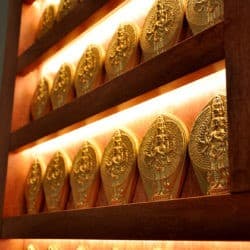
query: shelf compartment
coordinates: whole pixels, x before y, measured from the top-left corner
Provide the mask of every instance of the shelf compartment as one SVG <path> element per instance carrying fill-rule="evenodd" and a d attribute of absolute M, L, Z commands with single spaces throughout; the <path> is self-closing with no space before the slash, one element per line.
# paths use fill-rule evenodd
<path fill-rule="evenodd" d="M 112 3 L 108 0 L 101 0 L 95 1 L 89 0 L 85 0 L 78 4 L 77 8 L 72 11 L 72 12 L 59 22 L 55 24 L 52 30 L 47 33 L 44 37 L 35 42 L 25 51 L 19 56 L 18 60 L 17 73 L 21 73 L 31 66 L 36 66 L 41 60 L 41 59 L 49 49 L 55 45 L 76 28 L 81 24 L 85 22 L 88 18 L 92 16 L 99 10 L 106 5 L 103 11 L 94 16 L 92 22 L 95 23 L 110 11 L 116 7 L 125 0 L 117 0 Z M 74 37 L 70 37 L 71 40 Z"/>
<path fill-rule="evenodd" d="M 81 121 L 91 116 L 106 110 L 163 85 L 220 60 L 224 58 L 224 23 L 222 22 L 206 30 L 201 33 L 182 42 L 165 52 L 142 64 L 109 82 L 92 91 L 57 110 L 53 111 L 46 116 L 27 125 L 11 134 L 11 141 L 10 150 L 12 151 L 46 136 L 66 127 Z M 86 110 L 84 107 L 88 107 Z"/>
<path fill-rule="evenodd" d="M 118 239 L 141 240 L 145 239 L 150 240 L 242 240 L 249 239 L 250 235 L 249 229 L 250 217 L 249 215 L 250 205 L 249 201 L 250 197 L 250 193 L 241 194 L 214 196 L 210 196 L 180 199 L 158 202 L 131 204 L 119 206 L 104 207 L 81 210 L 75 210 L 24 216 L 7 218 L 3 219 L 3 238 L 55 238 L 59 239 L 63 238 L 72 239 Z"/>

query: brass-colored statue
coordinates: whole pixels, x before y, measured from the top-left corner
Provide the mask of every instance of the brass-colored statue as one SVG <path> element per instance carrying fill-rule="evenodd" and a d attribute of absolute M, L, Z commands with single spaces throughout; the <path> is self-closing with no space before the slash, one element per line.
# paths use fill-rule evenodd
<path fill-rule="evenodd" d="M 39 213 L 41 206 L 43 198 L 43 192 L 42 185 L 44 170 L 45 168 L 43 162 L 40 160 L 36 159 L 32 164 L 30 168 L 26 179 L 25 188 L 25 193 L 26 205 L 28 214 L 35 214 Z"/>
<path fill-rule="evenodd" d="M 111 40 L 108 47 L 105 62 L 105 66 L 107 74 L 108 80 L 116 77 L 128 70 L 134 67 L 139 61 L 138 51 L 139 33 L 139 28 L 134 24 L 127 23 L 129 24 L 121 24 Z"/>
<path fill-rule="evenodd" d="M 84 142 L 81 148 L 74 159 L 70 176 L 70 180 L 73 197 L 74 205 L 75 208 L 79 208 L 94 207 L 97 196 L 99 185 L 99 156 L 97 151 L 93 145 L 88 142 Z"/>
<path fill-rule="evenodd" d="M 144 23 L 140 40 L 141 47 L 143 52 L 143 60 L 147 60 L 156 55 L 161 53 L 174 45 L 178 41 L 182 28 L 183 24 L 184 12 L 184 8 L 182 0 L 157 0 L 151 9 L 146 18 Z"/>
<path fill-rule="evenodd" d="M 31 101 L 31 115 L 34 120 L 38 119 L 50 112 L 51 108 L 50 91 L 50 81 L 46 78 L 42 77 L 44 78 L 41 78 L 37 86 Z"/>
<path fill-rule="evenodd" d="M 224 0 L 186 0 L 186 16 L 190 27 L 193 33 L 194 34 L 198 33 L 207 28 L 221 21 L 223 21 L 224 15 Z"/>
<path fill-rule="evenodd" d="M 230 182 L 228 158 L 228 130 L 226 97 L 221 95 L 217 95 L 207 104 L 201 112 L 194 123 L 190 137 L 189 150 L 191 161 L 202 190 L 204 194 L 217 194 L 228 193 L 230 188 Z"/>
<path fill-rule="evenodd" d="M 127 133 L 119 129 L 113 135 L 109 143 L 105 149 L 102 159 L 101 166 L 101 175 L 105 193 L 109 204 L 113 205 L 116 204 L 125 204 L 129 202 L 132 198 L 133 193 L 137 178 L 136 173 L 136 143 L 134 139 Z"/>
<path fill-rule="evenodd" d="M 72 11 L 77 5 L 79 0 L 61 0 L 59 5 L 56 19 L 58 23 L 60 21 Z"/>
<path fill-rule="evenodd" d="M 186 153 L 188 141 L 188 131 L 185 125 L 175 116 L 169 114 L 167 115 L 160 115 L 153 123 L 145 135 L 139 149 L 138 164 L 140 173 L 148 199 L 150 201 L 170 199 L 175 198 L 178 196 L 181 189 L 183 178 L 185 171 L 184 166 L 186 157 Z"/>
<path fill-rule="evenodd" d="M 69 167 L 71 164 L 69 159 L 65 153 L 60 152 L 56 152 L 50 161 L 47 167 L 43 183 L 43 185 L 48 211 L 61 210 L 63 210 L 65 206 L 66 200 L 67 202 L 68 188 L 68 179 Z"/>
<path fill-rule="evenodd" d="M 75 79 L 74 81 L 77 97 L 83 95 L 100 84 L 102 80 L 103 63 L 104 57 L 104 53 L 103 48 L 95 45 L 89 45 L 86 50 L 82 56 L 78 64 L 75 75 Z"/>
<path fill-rule="evenodd" d="M 53 109 L 56 109 L 70 102 L 73 98 L 73 87 L 72 83 L 73 73 L 70 65 L 66 64 L 63 64 L 60 68 L 55 77 L 52 89 L 51 90 L 51 100 Z"/>
<path fill-rule="evenodd" d="M 40 19 L 38 29 L 36 34 L 36 38 L 37 40 L 41 38 L 49 32 L 53 27 L 54 26 L 56 13 L 55 6 L 51 5 L 47 6 L 49 7 L 46 7 Z"/>

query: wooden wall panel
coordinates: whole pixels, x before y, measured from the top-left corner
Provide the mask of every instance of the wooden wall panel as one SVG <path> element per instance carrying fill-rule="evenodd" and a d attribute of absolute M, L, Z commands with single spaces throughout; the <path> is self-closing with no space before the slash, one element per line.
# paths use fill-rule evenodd
<path fill-rule="evenodd" d="M 229 120 L 229 155 L 231 170 L 231 192 L 239 192 L 250 191 L 250 148 L 249 144 L 250 138 L 250 83 L 249 85 L 250 77 L 250 21 L 249 17 L 250 9 L 250 1 L 234 0 L 227 0 L 225 4 L 225 50 L 226 58 L 227 80 L 228 112 Z"/>

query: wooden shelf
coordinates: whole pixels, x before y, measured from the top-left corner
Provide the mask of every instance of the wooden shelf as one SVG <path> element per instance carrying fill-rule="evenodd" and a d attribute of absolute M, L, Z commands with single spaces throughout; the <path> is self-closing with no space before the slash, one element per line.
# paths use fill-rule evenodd
<path fill-rule="evenodd" d="M 53 29 L 49 32 L 43 37 L 37 41 L 21 55 L 19 56 L 18 60 L 17 73 L 23 72 L 24 70 L 32 64 L 33 67 L 37 65 L 40 61 L 41 57 L 52 47 L 56 44 L 62 39 L 69 33 L 85 21 L 98 10 L 110 1 L 108 0 L 100 0 L 96 1 L 90 0 L 85 0 L 78 4 L 78 6 L 71 13 L 62 20 L 54 25 Z M 100 15 L 96 16 L 94 21 L 97 22 L 103 15 L 107 14 L 110 10 L 109 8 Z M 111 9 L 115 8 L 119 4 L 123 1 L 118 0 L 113 2 Z"/>
<path fill-rule="evenodd" d="M 57 131 L 66 127 L 119 104 L 181 77 L 196 70 L 218 61 L 224 58 L 224 23 L 222 22 L 207 30 L 178 44 L 169 50 L 146 62 L 139 65 L 132 70 L 103 85 L 57 110 L 53 111 L 46 116 L 38 120 L 34 121 L 11 134 L 11 138 L 10 149 L 11 151 Z"/>
<path fill-rule="evenodd" d="M 126 239 L 130 240 L 134 239 L 138 240 L 142 239 L 155 240 L 245 240 L 250 238 L 250 230 L 249 232 L 250 218 L 249 214 L 250 206 L 249 200 L 250 198 L 250 193 L 230 195 L 211 196 L 183 199 L 179 199 L 161 202 L 156 202 L 132 204 L 119 206 L 104 207 L 81 210 L 75 210 L 41 214 L 39 215 L 28 215 L 3 219 L 3 238 L 38 238 L 95 239 Z"/>

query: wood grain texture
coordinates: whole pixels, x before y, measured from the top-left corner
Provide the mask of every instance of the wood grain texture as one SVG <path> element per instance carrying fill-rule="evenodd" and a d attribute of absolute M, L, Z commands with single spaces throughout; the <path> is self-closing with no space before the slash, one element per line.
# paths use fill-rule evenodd
<path fill-rule="evenodd" d="M 39 63 L 39 60 L 43 55 L 48 50 L 62 39 L 75 28 L 85 21 L 99 9 L 109 2 L 108 0 L 101 0 L 95 1 L 89 0 L 85 0 L 78 4 L 77 8 L 72 11 L 72 12 L 59 22 L 55 24 L 52 30 L 50 31 L 43 37 L 37 41 L 21 55 L 18 59 L 18 67 L 17 72 L 19 73 L 25 70 L 31 64 L 34 66 L 36 62 Z M 120 1 L 114 1 L 118 3 L 115 3 L 112 8 L 116 7 Z M 103 16 L 99 15 L 95 20 L 95 22 Z"/>
<path fill-rule="evenodd" d="M 7 169 L 8 155 L 10 139 L 10 133 L 12 108 L 14 88 L 15 76 L 17 62 L 17 52 L 19 32 L 20 23 L 21 7 L 21 0 L 2 0 L 0 3 L 0 21 L 1 25 L 0 32 L 1 41 L 0 50 L 0 111 L 1 118 L 0 125 L 0 194 L 0 217 L 2 218 L 3 211 L 4 195 L 6 175 Z M 1 218 L 0 221 L 1 224 Z"/>
<path fill-rule="evenodd" d="M 249 239 L 250 235 L 249 227 L 250 219 L 249 213 L 250 205 L 249 201 L 250 193 L 246 194 L 241 194 L 217 196 L 182 199 L 159 202 L 144 203 L 88 209 L 84 210 L 76 210 L 43 214 L 31 216 L 24 216 L 7 218 L 3 220 L 3 238 L 61 238 L 76 239 L 80 238 L 85 239 L 126 239 L 169 240 L 244 240 Z"/>
<path fill-rule="evenodd" d="M 169 50 L 131 70 L 81 97 L 57 110 L 50 113 L 46 116 L 29 124 L 22 128 L 12 133 L 10 150 L 14 150 L 29 143 L 55 132 L 107 109 L 115 106 L 165 84 L 192 72 L 224 58 L 224 48 L 223 43 L 224 39 L 223 30 L 224 24 L 221 23 L 199 34 L 180 43 Z"/>
<path fill-rule="evenodd" d="M 250 1 L 232 0 L 227 0 L 225 6 L 225 52 L 226 60 L 227 82 L 228 115 L 229 123 L 229 156 L 231 172 L 231 192 L 242 192 L 250 190 L 250 170 L 249 166 L 250 158 L 250 149 L 249 145 L 250 135 L 250 131 L 249 127 L 250 121 L 250 103 L 249 99 L 250 95 L 250 86 L 249 82 L 250 76 L 250 48 L 249 44 L 250 38 L 250 21 L 249 17 L 250 7 Z"/>

